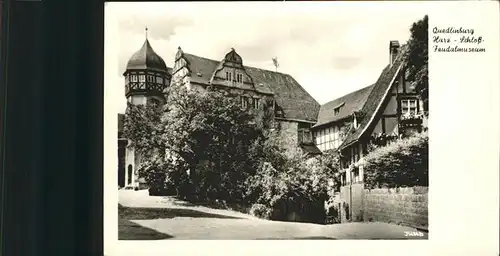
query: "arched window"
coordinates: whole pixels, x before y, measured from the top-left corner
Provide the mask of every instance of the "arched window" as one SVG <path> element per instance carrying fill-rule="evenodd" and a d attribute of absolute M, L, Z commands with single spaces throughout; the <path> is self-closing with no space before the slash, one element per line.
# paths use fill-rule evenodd
<path fill-rule="evenodd" d="M 132 182 L 133 169 L 132 165 L 128 165 L 128 177 L 127 184 L 131 184 Z"/>

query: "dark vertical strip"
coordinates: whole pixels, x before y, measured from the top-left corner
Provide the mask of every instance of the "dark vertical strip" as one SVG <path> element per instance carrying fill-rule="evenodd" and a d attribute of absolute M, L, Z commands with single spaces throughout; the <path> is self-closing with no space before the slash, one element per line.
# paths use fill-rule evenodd
<path fill-rule="evenodd" d="M 46 187 L 44 191 L 44 225 L 43 250 L 45 255 L 76 255 L 75 234 L 75 224 L 79 222 L 75 217 L 76 211 L 82 211 L 86 206 L 81 202 L 75 203 L 75 191 L 80 183 L 75 184 L 74 180 L 76 172 L 76 158 L 75 141 L 87 139 L 76 134 L 76 121 L 78 117 L 75 108 L 77 92 L 76 88 L 85 76 L 76 70 L 75 41 L 76 34 L 85 28 L 77 28 L 75 21 L 76 17 L 76 7 L 72 1 L 51 2 L 45 1 L 44 26 L 46 30 L 44 44 L 44 64 L 45 84 L 44 95 L 45 103 L 43 136 L 44 140 L 44 165 L 45 173 L 43 181 Z M 84 176 L 85 172 L 78 175 Z M 85 183 L 84 178 L 80 182 Z"/>
<path fill-rule="evenodd" d="M 401 75 L 401 80 L 400 80 L 402 84 L 403 94 L 406 94 L 406 82 L 403 75 Z"/>
<path fill-rule="evenodd" d="M 5 1 L 0 1 L 0 30 L 0 75 L 0 105 L 1 103 L 0 112 L 0 185 L 0 255 L 5 255 L 6 251 L 5 247 L 7 234 L 5 217 L 7 213 L 6 198 L 7 191 L 6 186 L 7 172 L 6 157 L 5 159 L 7 145 L 6 144 L 7 137 L 6 128 L 7 124 L 6 120 L 7 106 L 7 77 L 5 68 L 6 66 L 6 48 L 8 35 L 7 28 L 9 13 L 9 3 Z"/>
<path fill-rule="evenodd" d="M 5 222 L 6 209 L 7 209 L 5 201 L 7 191 L 5 186 L 6 180 L 6 161 L 5 157 L 6 147 L 6 123 L 7 97 L 7 83 L 5 66 L 6 56 L 7 30 L 6 30 L 8 19 L 8 3 L 5 1 L 0 1 L 0 53 L 0 119 L 0 255 L 4 255 L 6 253 L 5 248 L 5 235 L 7 232 Z"/>
<path fill-rule="evenodd" d="M 77 203 L 85 208 L 76 212 L 76 244 L 79 248 L 78 255 L 102 255 L 103 251 L 103 134 L 104 118 L 103 114 L 104 94 L 103 82 L 104 76 L 104 3 L 100 1 L 74 1 L 78 4 L 77 13 L 76 28 L 85 28 L 77 30 L 76 51 L 77 61 L 76 66 L 77 74 L 77 109 L 78 117 L 76 121 L 78 138 L 83 138 L 76 141 L 76 152 L 77 160 L 75 182 L 76 186 L 75 197 Z M 115 169 L 107 171 L 118 171 Z"/>
<path fill-rule="evenodd" d="M 2 118 L 5 125 L 2 130 L 4 147 L 2 151 L 2 166 L 3 176 L 1 181 L 3 189 L 1 207 L 2 230 L 0 255 L 37 255 L 39 251 L 39 245 L 41 213 L 40 207 L 41 175 L 40 141 L 41 81 L 41 59 L 40 48 L 42 29 L 40 25 L 41 15 L 41 3 L 28 1 L 3 1 L 5 9 L 2 17 L 7 19 L 2 29 L 2 75 L 4 90 L 2 102 Z"/>
<path fill-rule="evenodd" d="M 386 128 L 385 119 L 383 116 L 381 119 L 382 131 L 382 133 L 386 133 Z"/>
<path fill-rule="evenodd" d="M 399 120 L 399 116 L 401 115 L 401 100 L 399 97 L 397 100 L 397 110 L 396 112 Z"/>
<path fill-rule="evenodd" d="M 103 58 L 104 3 L 98 1 L 82 1 L 71 0 L 54 3 L 49 1 L 44 2 L 45 14 L 43 23 L 46 29 L 44 45 L 45 55 L 44 71 L 46 87 L 44 91 L 45 103 L 43 136 L 44 140 L 44 163 L 45 173 L 43 182 L 47 185 L 44 194 L 44 223 L 45 233 L 43 239 L 44 255 L 102 255 L 103 236 L 103 209 L 102 205 L 103 171 Z"/>

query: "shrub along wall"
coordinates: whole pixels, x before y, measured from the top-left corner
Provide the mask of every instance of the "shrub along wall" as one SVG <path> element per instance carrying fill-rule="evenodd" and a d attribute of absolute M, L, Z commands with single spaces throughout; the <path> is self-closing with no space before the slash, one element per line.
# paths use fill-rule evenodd
<path fill-rule="evenodd" d="M 419 228 L 428 228 L 428 187 L 409 187 L 407 188 L 389 188 L 365 189 L 364 194 L 364 207 L 364 221 L 376 221 L 389 222 L 411 226 Z"/>
<path fill-rule="evenodd" d="M 365 183 L 365 188 L 390 187 L 401 187 L 428 186 L 428 135 L 424 132 L 404 139 L 398 140 L 385 146 L 377 147 L 364 157 L 364 175 L 363 179 Z"/>

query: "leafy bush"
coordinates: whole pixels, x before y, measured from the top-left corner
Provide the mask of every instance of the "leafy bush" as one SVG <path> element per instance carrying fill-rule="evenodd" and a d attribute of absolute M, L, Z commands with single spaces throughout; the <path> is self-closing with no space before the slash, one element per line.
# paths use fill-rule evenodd
<path fill-rule="evenodd" d="M 172 187 L 166 187 L 162 188 L 158 187 L 153 187 L 155 188 L 149 188 L 148 191 L 150 196 L 173 196 L 177 194 L 175 189 Z"/>
<path fill-rule="evenodd" d="M 428 135 L 425 133 L 420 133 L 413 136 L 390 143 L 386 146 L 376 148 L 364 157 L 364 173 L 365 187 L 369 188 L 380 187 L 420 186 L 428 186 Z"/>
<path fill-rule="evenodd" d="M 341 210 L 338 203 L 331 203 L 326 206 L 327 211 L 326 213 L 327 215 L 327 224 L 340 223 L 341 221 L 341 217 L 340 212 Z"/>
<path fill-rule="evenodd" d="M 257 204 L 262 205 L 260 209 L 266 209 L 266 216 L 275 220 L 286 220 L 288 214 L 294 212 L 300 215 L 303 220 L 322 222 L 319 218 L 324 218 L 324 202 L 327 198 L 328 178 L 330 177 L 319 159 L 308 159 L 301 150 L 284 152 L 283 159 L 284 163 L 275 167 L 269 162 L 264 163 L 258 171 L 256 175 L 249 178 L 247 182 L 248 186 L 248 194 L 254 198 Z"/>
<path fill-rule="evenodd" d="M 270 219 L 272 211 L 268 206 L 261 204 L 253 204 L 251 208 L 250 209 L 249 213 L 254 216 L 259 218 L 266 219 Z"/>

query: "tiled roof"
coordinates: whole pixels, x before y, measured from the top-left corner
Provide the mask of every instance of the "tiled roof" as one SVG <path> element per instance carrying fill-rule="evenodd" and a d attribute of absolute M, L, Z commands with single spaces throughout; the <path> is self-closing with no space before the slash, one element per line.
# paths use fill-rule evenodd
<path fill-rule="evenodd" d="M 309 154 L 314 155 L 322 154 L 321 150 L 315 145 L 313 144 L 303 144 L 299 146 L 301 147 L 300 148 L 305 151 L 305 152 Z"/>
<path fill-rule="evenodd" d="M 347 146 L 356 141 L 363 135 L 371 124 L 373 120 L 372 119 L 377 113 L 378 107 L 380 103 L 385 97 L 387 92 L 391 85 L 391 82 L 396 75 L 398 71 L 403 64 L 403 56 L 406 50 L 406 46 L 402 46 L 400 51 L 393 65 L 389 65 L 384 68 L 382 72 L 370 93 L 364 105 L 361 110 L 364 115 L 357 129 L 353 130 L 352 127 L 346 138 L 340 147 L 340 149 Z"/>
<path fill-rule="evenodd" d="M 283 109 L 285 119 L 296 119 L 316 122 L 320 106 L 318 102 L 290 75 L 281 73 L 252 67 L 244 66 L 246 71 L 252 78 L 257 91 L 269 94 L 274 94 L 277 105 Z M 217 68 L 219 61 L 209 59 L 186 53 L 183 53 L 184 58 L 187 60 L 191 74 L 191 81 L 197 83 L 204 84 L 208 84 L 213 73 Z"/>
<path fill-rule="evenodd" d="M 321 105 L 318 116 L 318 121 L 313 127 L 317 127 L 337 121 L 343 119 L 352 115 L 355 111 L 359 111 L 363 106 L 367 99 L 374 85 L 370 85 L 336 99 L 325 104 Z M 334 114 L 334 109 L 341 106 L 337 115 Z"/>

